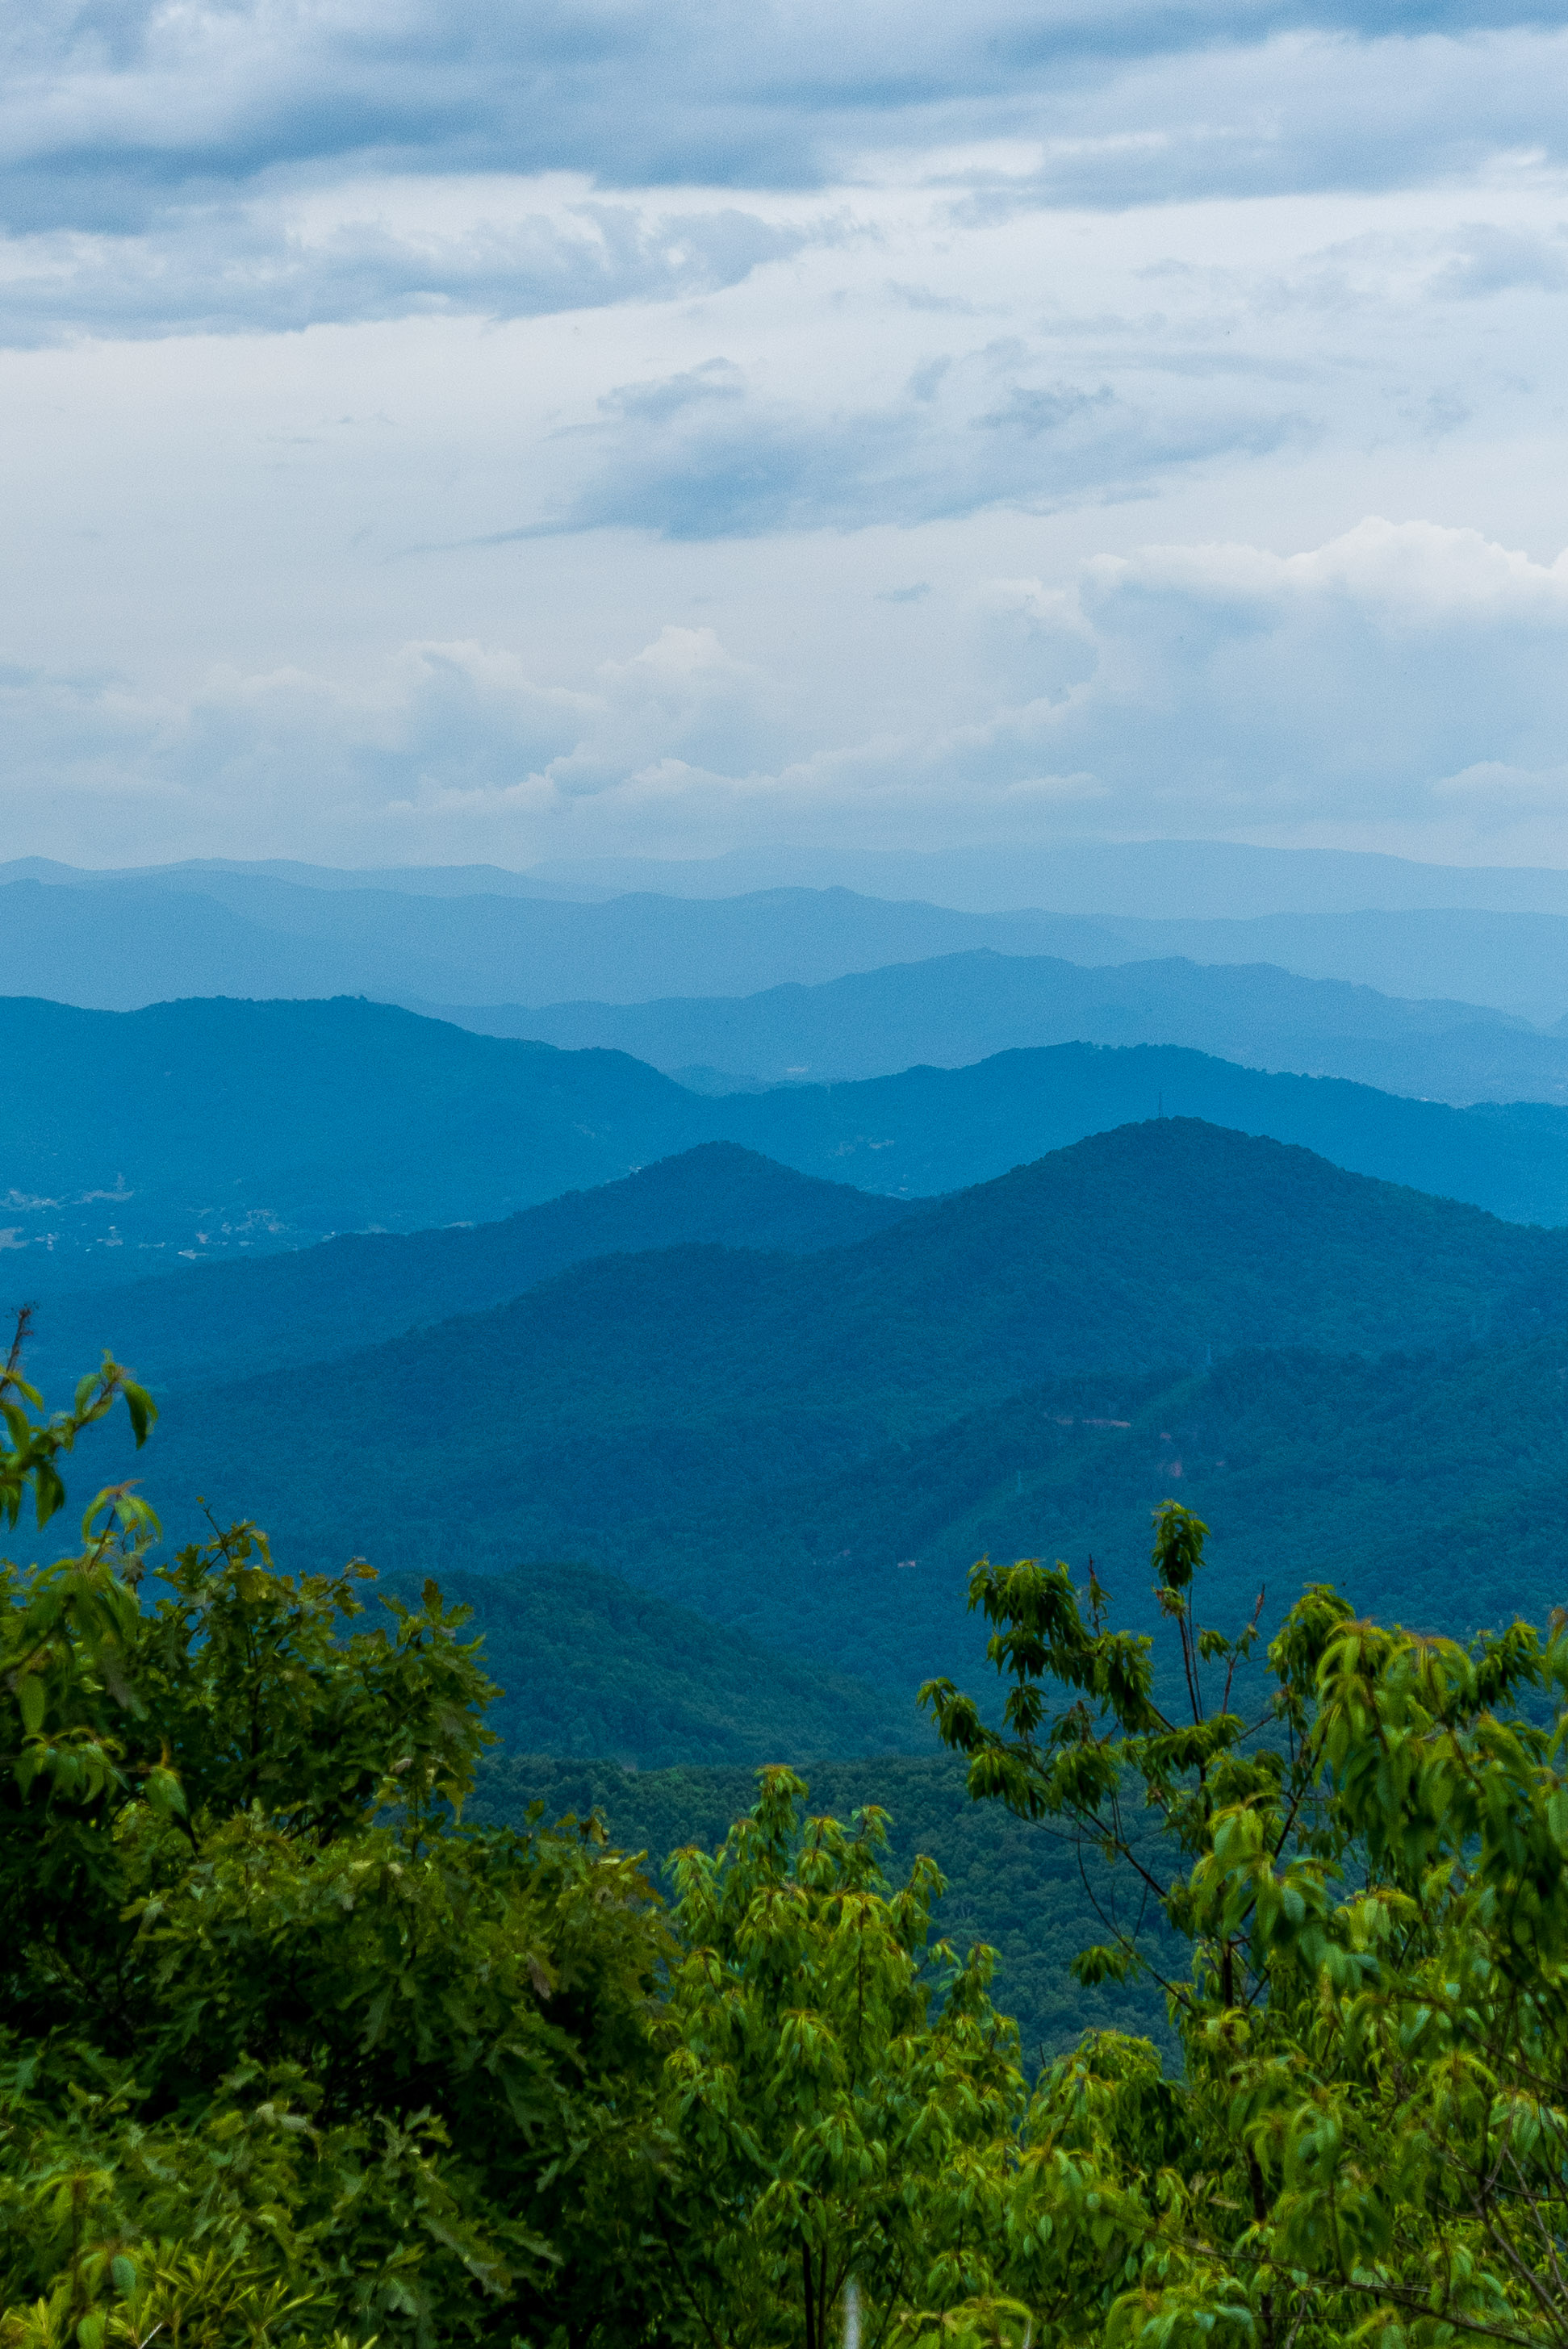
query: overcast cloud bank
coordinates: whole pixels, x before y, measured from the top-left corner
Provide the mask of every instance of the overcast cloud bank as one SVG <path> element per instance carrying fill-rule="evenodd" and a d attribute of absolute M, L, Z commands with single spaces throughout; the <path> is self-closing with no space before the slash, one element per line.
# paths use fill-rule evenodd
<path fill-rule="evenodd" d="M 9 419 L 0 687 L 9 754 L 0 796 L 13 848 L 113 864 L 197 854 L 296 854 L 346 862 L 713 851 L 771 838 L 898 845 L 1096 833 L 1335 843 L 1463 860 L 1568 862 L 1563 285 L 1568 285 L 1568 32 L 1560 8 L 1249 5 L 716 6 L 264 5 L 39 9 L 13 17 L 0 106 L 0 372 Z"/>
<path fill-rule="evenodd" d="M 305 668 L 215 674 L 188 698 L 150 698 L 118 679 L 12 671 L 0 684 L 14 781 L 68 790 L 107 844 L 130 831 L 206 852 L 226 839 L 239 805 L 261 846 L 299 835 L 300 776 L 311 776 L 310 838 L 351 864 L 389 844 L 415 860 L 435 857 L 455 830 L 482 849 L 526 835 L 555 854 L 605 853 L 654 836 L 673 851 L 733 837 L 809 838 L 849 810 L 868 845 L 1100 831 L 1121 837 L 1244 828 L 1360 845 L 1444 846 L 1460 830 L 1495 862 L 1552 860 L 1568 774 L 1568 557 L 1547 567 L 1472 533 L 1370 520 L 1318 551 L 1285 558 L 1246 545 L 1168 547 L 1090 560 L 1067 589 L 1024 578 L 988 583 L 969 618 L 1011 641 L 1043 689 L 950 727 L 822 742 L 784 680 L 733 657 L 715 628 L 668 626 L 645 648 L 570 689 L 532 673 L 514 651 L 474 642 L 413 642 L 357 678 Z"/>

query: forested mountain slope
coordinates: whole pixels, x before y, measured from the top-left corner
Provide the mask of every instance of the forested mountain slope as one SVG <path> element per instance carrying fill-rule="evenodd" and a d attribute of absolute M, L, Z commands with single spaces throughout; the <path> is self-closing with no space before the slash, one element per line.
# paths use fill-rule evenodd
<path fill-rule="evenodd" d="M 722 1141 L 708 1143 L 588 1191 L 574 1191 L 496 1223 L 404 1234 L 349 1234 L 308 1248 L 247 1260 L 198 1264 L 137 1282 L 45 1299 L 36 1313 L 30 1359 L 45 1384 L 64 1387 L 108 1342 L 125 1360 L 146 1363 L 155 1385 L 288 1368 L 337 1356 L 427 1322 L 502 1303 L 572 1265 L 602 1255 L 695 1242 L 795 1253 L 839 1246 L 886 1228 L 909 1210 L 906 1203 L 805 1176 Z"/>
<path fill-rule="evenodd" d="M 1220 1590 L 1250 1605 L 1258 1578 L 1385 1577 L 1395 1556 L 1401 1594 L 1433 1586 L 1444 1609 L 1493 1605 L 1510 1573 L 1545 1572 L 1561 1514 L 1568 1236 L 1504 1226 L 1477 1212 L 1346 1174 L 1299 1150 L 1169 1119 L 1096 1138 L 971 1192 L 913 1210 L 882 1235 L 805 1258 L 695 1247 L 586 1262 L 511 1302 L 289 1377 L 210 1386 L 171 1397 L 144 1465 L 176 1539 L 194 1525 L 198 1492 L 222 1515 L 254 1510 L 295 1564 L 318 1566 L 361 1549 L 385 1569 L 509 1573 L 528 1558 L 582 1558 L 835 1670 L 900 1688 L 950 1656 L 961 1632 L 962 1569 L 985 1545 L 1095 1555 L 1139 1590 L 1149 1507 L 1172 1488 L 1213 1516 Z M 1417 1537 L 1438 1545 L 1419 1573 L 1400 1547 Z M 254 1434 L 264 1407 L 272 1437 L 259 1462 Z"/>
<path fill-rule="evenodd" d="M 0 1300 L 130 1278 L 199 1257 L 264 1256 L 342 1232 L 488 1221 L 722 1137 L 804 1172 L 895 1196 L 931 1195 L 979 1182 L 1092 1133 L 1169 1110 L 1309 1146 L 1338 1164 L 1528 1220 L 1568 1223 L 1568 1111 L 1532 1104 L 1461 1111 L 1332 1080 L 1262 1074 L 1174 1047 L 1071 1045 L 1003 1054 L 965 1070 L 917 1069 L 865 1082 L 702 1098 L 628 1056 L 489 1038 L 378 1004 L 197 1000 L 117 1015 L 13 998 L 0 1000 L 0 1046 L 16 1080 L 0 1092 Z M 47 1088 L 23 1080 L 42 1065 L 55 1071 Z"/>
<path fill-rule="evenodd" d="M 1461 1342 L 1568 1273 L 1568 1233 L 1508 1225 L 1478 1210 L 1345 1173 L 1305 1151 L 1184 1119 L 1167 1118 L 1092 1137 L 981 1185 L 904 1209 L 883 1232 L 804 1257 L 710 1245 L 600 1254 L 492 1311 L 445 1319 L 418 1334 L 419 1373 L 462 1411 L 479 1395 L 528 1393 L 536 1427 L 571 1411 L 579 1393 L 618 1419 L 650 1397 L 661 1408 L 736 1410 L 750 1397 L 789 1396 L 915 1424 L 961 1398 L 978 1402 L 1044 1374 L 1110 1365 L 1140 1370 L 1248 1345 L 1323 1344 L 1342 1350 Z M 357 1356 L 351 1380 L 407 1380 L 406 1350 L 400 1339 Z M 708 1162 L 706 1156 L 663 1169 L 659 1184 L 672 1195 Z M 439 1248 L 461 1257 L 481 1236 L 452 1235 Z M 157 1381 L 163 1365 L 150 1354 L 135 1367 Z"/>
<path fill-rule="evenodd" d="M 486 1633 L 486 1668 L 504 1691 L 489 1719 L 512 1752 L 545 1751 L 564 1757 L 608 1757 L 631 1769 L 695 1764 L 759 1766 L 786 1754 L 805 1759 L 926 1753 L 931 1742 L 909 1690 L 870 1684 L 835 1671 L 827 1661 L 763 1648 L 740 1632 L 578 1562 L 536 1562 L 508 1575 L 501 1608 L 496 1578 L 473 1574 L 449 1557 L 439 1578 L 448 1602 L 474 1606 Z M 418 1570 L 388 1576 L 382 1588 L 417 1606 L 424 1575 Z"/>
<path fill-rule="evenodd" d="M 536 1638 L 539 1556 L 576 1557 L 813 1668 L 880 1688 L 897 1706 L 927 1673 L 972 1671 L 981 1633 L 963 1603 L 968 1568 L 978 1555 L 1065 1557 L 1082 1577 L 1091 1557 L 1122 1619 L 1153 1629 L 1147 1573 L 1151 1511 L 1171 1495 L 1193 1506 L 1213 1528 L 1203 1619 L 1234 1632 L 1262 1594 L 1266 1630 L 1310 1581 L 1332 1580 L 1360 1608 L 1428 1629 L 1458 1633 L 1568 1603 L 1560 1522 L 1568 1464 L 1568 1340 L 1561 1327 L 1535 1340 L 1368 1360 L 1301 1349 L 1241 1353 L 1205 1368 L 1050 1380 L 901 1436 L 808 1413 L 763 1431 L 742 1411 L 728 1444 L 717 1414 L 689 1433 L 675 1413 L 596 1427 L 587 1411 L 536 1443 L 521 1396 L 500 1438 L 410 1414 L 410 1442 L 378 1433 L 352 1389 L 339 1390 L 337 1422 L 323 1427 L 308 1412 L 330 1407 L 306 1378 L 299 1409 L 277 1414 L 286 1451 L 258 1468 L 245 1441 L 265 1397 L 244 1387 L 209 1393 L 212 1441 L 171 1412 L 142 1469 L 176 1537 L 194 1530 L 193 1477 L 224 1516 L 248 1498 L 290 1564 L 322 1565 L 360 1548 L 393 1575 L 460 1574 L 493 1640 L 518 1742 L 548 1746 L 563 1721 L 556 1633 Z M 570 1729 L 571 1748 L 629 1752 L 639 1760 L 720 1759 L 733 1752 L 732 1730 L 682 1713 L 670 1743 L 656 1721 L 631 1736 L 619 1666 L 603 1671 L 603 1735 Z M 846 1709 L 841 1733 L 823 1738 L 827 1710 L 801 1699 L 795 1755 L 857 1751 L 870 1726 L 893 1744 L 909 1716 Z M 591 1714 L 598 1665 L 574 1682 L 571 1721 Z M 688 1686 L 692 1651 L 682 1636 L 664 1668 L 672 1685 Z"/>
<path fill-rule="evenodd" d="M 1121 1616 L 1153 1630 L 1147 1563 L 1151 1511 L 1170 1495 L 1195 1508 L 1213 1528 L 1203 1619 L 1234 1631 L 1264 1591 L 1263 1624 L 1275 1623 L 1309 1581 L 1333 1581 L 1363 1610 L 1455 1634 L 1568 1603 L 1560 1507 L 1568 1471 L 1568 1340 L 1561 1325 L 1536 1340 L 1368 1359 L 1294 1348 L 1217 1359 L 1212 1368 L 1039 1383 L 909 1442 L 887 1441 L 876 1454 L 762 1492 L 738 1485 L 706 1503 L 618 1520 L 603 1537 L 637 1578 L 765 1641 L 832 1657 L 841 1669 L 895 1685 L 907 1671 L 950 1671 L 978 1636 L 962 1611 L 966 1570 L 979 1555 L 1065 1557 L 1082 1576 L 1091 1557 Z"/>

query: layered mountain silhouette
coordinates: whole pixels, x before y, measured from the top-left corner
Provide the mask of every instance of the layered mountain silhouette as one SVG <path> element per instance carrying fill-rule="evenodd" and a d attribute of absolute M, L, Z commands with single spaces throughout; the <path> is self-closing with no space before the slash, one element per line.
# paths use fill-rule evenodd
<path fill-rule="evenodd" d="M 1568 1013 L 1568 916 L 1560 875 L 1500 876 L 1511 887 L 1466 900 L 1463 874 L 1380 904 L 1376 875 L 1362 904 L 1345 904 L 1345 876 L 1314 898 L 1296 881 L 1282 909 L 1245 918 L 1186 914 L 1186 894 L 1172 887 L 1166 912 L 1122 910 L 1149 905 L 1148 886 L 1117 895 L 1106 872 L 1084 911 L 1085 890 L 1066 884 L 1054 909 L 1027 896 L 1012 909 L 971 911 L 914 896 L 866 895 L 847 887 L 763 887 L 722 896 L 667 895 L 653 885 L 576 903 L 543 877 L 469 874 L 287 875 L 288 867 L 192 865 L 99 876 L 27 860 L 0 867 L 0 990 L 124 1009 L 181 995 L 318 996 L 346 991 L 404 1004 L 543 1006 L 580 999 L 631 1004 L 661 996 L 742 995 L 787 982 L 811 984 L 899 962 L 979 948 L 1096 965 L 1177 957 L 1213 965 L 1270 963 L 1303 977 L 1357 982 L 1398 997 L 1459 999 L 1550 1026 Z M 1022 869 L 1020 889 L 1041 877 Z"/>
<path fill-rule="evenodd" d="M 596 1257 L 697 1243 L 800 1254 L 844 1245 L 886 1228 L 909 1210 L 908 1204 L 802 1175 L 728 1143 L 711 1143 L 591 1190 L 570 1193 L 498 1222 L 399 1235 L 351 1233 L 311 1247 L 245 1260 L 198 1263 L 135 1282 L 46 1299 L 36 1313 L 29 1358 L 38 1377 L 57 1390 L 74 1381 L 109 1340 L 121 1358 L 142 1366 L 158 1387 L 334 1358 L 423 1323 L 504 1303 L 556 1273 Z"/>
<path fill-rule="evenodd" d="M 1061 1955 L 1084 1938 L 1080 1889 L 997 1847 L 964 1852 L 972 1813 L 910 1700 L 928 1671 L 991 1686 L 966 1580 L 977 1555 L 1060 1557 L 1109 1588 L 1117 1619 L 1147 1625 L 1150 1512 L 1175 1495 L 1212 1527 L 1198 1620 L 1271 1631 L 1304 1581 L 1333 1578 L 1360 1608 L 1439 1631 L 1542 1616 L 1567 1595 L 1560 1502 L 1568 1470 L 1568 1102 L 1562 875 L 1480 875 L 1474 904 L 1445 904 L 1442 874 L 1379 869 L 1380 911 L 1355 900 L 1364 860 L 1268 866 L 1274 910 L 1237 922 L 1156 844 L 1086 856 L 1057 913 L 1007 913 L 971 871 L 977 909 L 889 897 L 806 885 L 742 895 L 754 875 L 421 874 L 205 868 L 108 877 L 0 867 L 0 978 L 31 993 L 1 1005 L 0 1299 L 39 1301 L 26 1362 L 56 1403 L 107 1342 L 154 1384 L 162 1416 L 144 1454 L 97 1430 L 88 1476 L 138 1476 L 174 1542 L 254 1514 L 291 1571 L 369 1554 L 396 1597 L 435 1573 L 484 1634 L 507 1748 L 479 1794 L 480 1816 L 607 1802 L 613 1829 L 657 1847 L 722 1828 L 762 1760 L 802 1762 L 831 1803 L 889 1802 L 905 1833 L 973 1879 L 962 1927 L 1006 1945 L 1011 1997 L 1043 2043 L 1096 2017 L 1062 2002 Z M 1240 851 L 1226 887 L 1262 869 Z"/>
<path fill-rule="evenodd" d="M 707 1141 L 728 1140 L 805 1174 L 897 1197 L 929 1196 L 976 1183 L 1095 1133 L 1170 1112 L 1311 1147 L 1342 1166 L 1469 1202 L 1517 1221 L 1568 1222 L 1568 1111 L 1547 1103 L 1455 1109 L 1336 1080 L 1263 1073 L 1177 1047 L 1068 1045 L 1001 1054 L 965 1069 L 913 1068 L 894 1077 L 706 1098 L 628 1055 L 484 1037 L 389 1007 L 341 999 L 325 1002 L 194 1000 L 119 1015 L 15 998 L 0 1001 L 0 1046 L 13 1069 L 47 1073 L 0 1097 L 0 1303 L 133 1278 L 204 1257 L 234 1260 L 298 1247 L 343 1232 L 496 1221 L 572 1190 L 604 1184 Z"/>
<path fill-rule="evenodd" d="M 1568 1102 L 1568 1041 L 1501 1012 L 1439 999 L 1405 1000 L 1337 980 L 1300 978 L 1268 963 L 1220 968 L 1181 959 L 1089 968 L 1067 960 L 979 951 L 901 964 L 809 987 L 791 984 L 737 999 L 702 996 L 626 1005 L 590 1002 L 441 1013 L 481 1032 L 532 1038 L 563 1047 L 623 1050 L 704 1091 L 796 1081 L 843 1081 L 899 1071 L 918 1062 L 957 1067 L 1010 1050 L 1073 1041 L 1179 1044 L 1261 1069 L 1348 1078 L 1391 1091 L 1466 1105 L 1482 1100 Z"/>
<path fill-rule="evenodd" d="M 911 1208 L 884 1231 L 807 1255 L 695 1244 L 583 1260 L 497 1309 L 431 1323 L 336 1360 L 172 1392 L 149 1453 L 107 1464 L 143 1475 L 173 1540 L 199 1528 L 198 1493 L 219 1515 L 256 1514 L 290 1565 L 322 1568 L 358 1551 L 393 1574 L 473 1575 L 497 1624 L 532 1621 L 541 1560 L 576 1560 L 826 1673 L 893 1692 L 971 1652 L 963 1573 L 981 1547 L 1095 1559 L 1136 1615 L 1146 1588 L 1148 1512 L 1167 1492 L 1195 1502 L 1216 1526 L 1214 1604 L 1233 1613 L 1266 1584 L 1281 1608 L 1317 1572 L 1423 1620 L 1457 1625 L 1538 1599 L 1557 1569 L 1561 1486 L 1568 1453 L 1568 1232 L 1535 1231 L 1340 1170 L 1303 1151 L 1182 1119 L 1104 1133 L 963 1194 Z M 844 1713 L 845 1751 L 857 1750 L 876 1710 L 861 1696 Z M 833 1712 L 800 1684 L 790 1702 L 819 1739 Z M 691 1757 L 695 1729 L 669 1744 L 649 1733 L 642 1760 Z"/>

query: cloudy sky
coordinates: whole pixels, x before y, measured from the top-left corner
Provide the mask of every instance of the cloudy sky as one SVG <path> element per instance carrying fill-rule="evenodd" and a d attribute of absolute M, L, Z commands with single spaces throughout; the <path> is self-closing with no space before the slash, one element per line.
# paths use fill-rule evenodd
<path fill-rule="evenodd" d="M 1568 6 L 1299 0 L 16 0 L 0 74 L 1 791 L 6 850 L 103 864 L 218 854 L 362 864 L 704 852 L 774 841 L 868 846 L 1165 835 L 1374 847 L 1459 862 L 1568 862 Z"/>

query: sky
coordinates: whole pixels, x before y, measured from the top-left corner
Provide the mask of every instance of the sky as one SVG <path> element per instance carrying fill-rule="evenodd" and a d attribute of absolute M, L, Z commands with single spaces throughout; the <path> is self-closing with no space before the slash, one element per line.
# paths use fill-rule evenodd
<path fill-rule="evenodd" d="M 1164 836 L 1375 849 L 1466 864 L 1568 862 L 1568 7 L 1254 0 L 15 0 L 0 49 L 0 812 L 8 853 L 105 866 L 216 854 L 357 865 L 708 854 L 777 842 L 871 849 Z"/>

